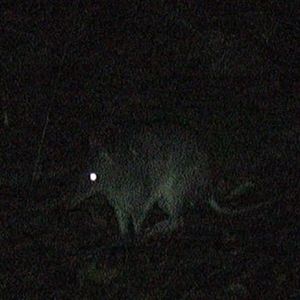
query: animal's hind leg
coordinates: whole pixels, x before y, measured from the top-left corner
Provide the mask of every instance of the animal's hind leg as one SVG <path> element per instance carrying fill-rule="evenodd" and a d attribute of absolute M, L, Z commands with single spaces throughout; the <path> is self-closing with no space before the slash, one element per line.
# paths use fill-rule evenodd
<path fill-rule="evenodd" d="M 180 228 L 183 226 L 183 218 L 181 217 L 176 217 L 176 219 L 170 218 L 166 220 L 159 222 L 152 227 L 146 230 L 147 235 L 164 234 L 166 234 L 171 233 Z"/>
<path fill-rule="evenodd" d="M 171 233 L 183 226 L 183 217 L 181 216 L 182 210 L 181 212 L 182 207 L 180 198 L 177 198 L 169 196 L 168 198 L 162 199 L 159 201 L 159 205 L 163 211 L 164 211 L 169 215 L 168 219 L 162 221 L 157 223 L 152 227 L 147 229 L 147 235 L 164 234 Z"/>

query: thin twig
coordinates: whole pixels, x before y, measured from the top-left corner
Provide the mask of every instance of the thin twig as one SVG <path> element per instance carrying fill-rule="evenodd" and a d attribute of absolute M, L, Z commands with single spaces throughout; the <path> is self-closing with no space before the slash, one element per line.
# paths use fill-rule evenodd
<path fill-rule="evenodd" d="M 47 115 L 45 124 L 43 130 L 41 140 L 39 144 L 37 155 L 37 159 L 36 160 L 34 169 L 31 182 L 31 187 L 30 191 L 31 189 L 32 191 L 33 183 L 36 178 L 37 171 L 40 160 L 41 153 L 43 145 L 46 132 L 49 121 L 49 118 L 50 110 L 49 108 Z"/>

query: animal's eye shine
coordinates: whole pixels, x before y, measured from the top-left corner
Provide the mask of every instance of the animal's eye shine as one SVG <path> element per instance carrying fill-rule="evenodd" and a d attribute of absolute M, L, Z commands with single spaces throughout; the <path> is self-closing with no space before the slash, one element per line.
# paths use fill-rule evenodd
<path fill-rule="evenodd" d="M 90 173 L 89 177 L 91 181 L 96 181 L 97 179 L 97 174 L 93 172 L 91 173 Z"/>

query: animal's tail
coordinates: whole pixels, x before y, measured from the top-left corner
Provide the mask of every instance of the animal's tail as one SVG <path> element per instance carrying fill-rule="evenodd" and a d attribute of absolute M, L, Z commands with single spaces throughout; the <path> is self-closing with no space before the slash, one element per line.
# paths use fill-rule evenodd
<path fill-rule="evenodd" d="M 218 203 L 212 198 L 208 198 L 210 199 L 207 199 L 208 204 L 217 212 L 222 214 L 231 215 L 241 215 L 258 209 L 270 203 L 271 202 L 266 202 L 260 203 L 256 205 L 241 209 L 234 209 L 226 207 L 224 208 L 220 207 Z"/>
<path fill-rule="evenodd" d="M 239 215 L 247 213 L 258 209 L 269 204 L 270 204 L 271 201 L 259 203 L 259 204 L 244 208 L 239 209 L 227 208 L 229 207 L 222 208 L 216 201 L 213 196 L 206 198 L 207 203 L 217 212 L 221 214 L 232 215 Z M 244 194 L 245 193 L 250 189 L 254 187 L 254 184 L 250 182 L 246 182 L 246 183 L 240 185 L 233 190 L 224 198 L 229 199 L 230 199 L 235 196 Z"/>

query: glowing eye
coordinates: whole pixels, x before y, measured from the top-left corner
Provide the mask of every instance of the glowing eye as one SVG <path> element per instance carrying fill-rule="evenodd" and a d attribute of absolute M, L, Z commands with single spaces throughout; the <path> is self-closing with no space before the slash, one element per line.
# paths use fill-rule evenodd
<path fill-rule="evenodd" d="M 90 175 L 89 176 L 91 181 L 96 181 L 97 177 L 97 174 L 95 173 L 90 173 Z"/>

